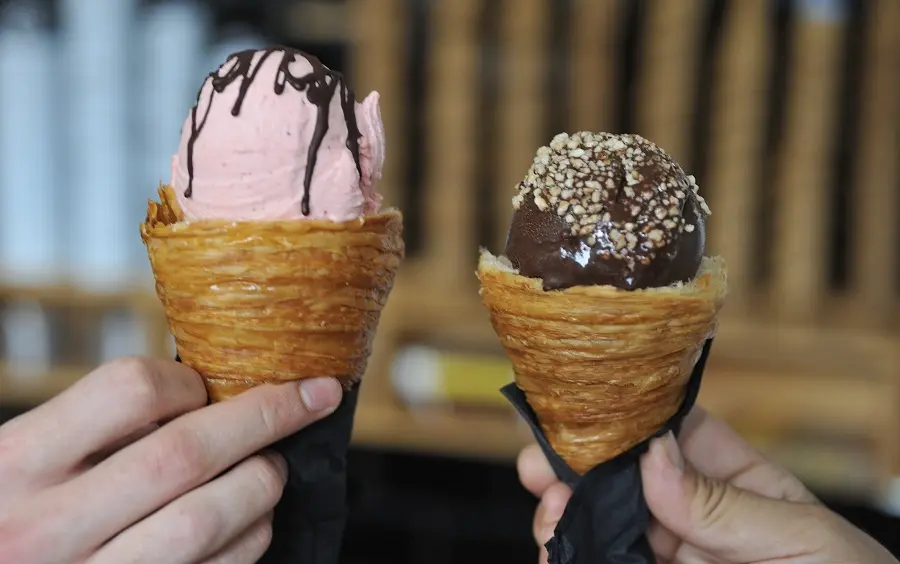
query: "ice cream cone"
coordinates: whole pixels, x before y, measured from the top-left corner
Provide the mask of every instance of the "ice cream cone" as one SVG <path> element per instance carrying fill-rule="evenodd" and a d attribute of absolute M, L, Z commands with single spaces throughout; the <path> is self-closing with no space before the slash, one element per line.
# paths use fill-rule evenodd
<path fill-rule="evenodd" d="M 157 295 L 163 304 L 181 361 L 198 371 L 205 380 L 211 402 L 226 399 L 259 384 L 326 376 L 338 377 L 346 389 L 359 380 L 365 370 L 376 328 L 404 251 L 401 214 L 394 210 L 343 223 L 320 220 L 257 221 L 238 222 L 209 220 L 185 222 L 171 186 L 159 189 L 161 202 L 149 202 L 147 217 L 140 229 L 155 275 Z"/>
<path fill-rule="evenodd" d="M 693 282 L 655 289 L 626 291 L 607 286 L 578 286 L 559 291 L 543 291 L 541 280 L 519 276 L 507 261 L 483 250 L 478 267 L 482 299 L 490 311 L 492 323 L 513 364 L 516 384 L 524 393 L 552 447 L 575 471 L 581 474 L 631 448 L 660 428 L 679 409 L 689 377 L 705 342 L 715 332 L 716 318 L 726 293 L 726 278 L 723 260 L 705 258 Z"/>

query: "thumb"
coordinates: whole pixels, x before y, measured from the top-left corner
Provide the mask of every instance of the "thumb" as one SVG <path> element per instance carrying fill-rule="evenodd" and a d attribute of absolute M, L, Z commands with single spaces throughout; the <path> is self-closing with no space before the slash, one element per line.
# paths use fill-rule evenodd
<path fill-rule="evenodd" d="M 819 526 L 818 506 L 770 499 L 736 487 L 726 482 L 702 475 L 686 464 L 674 436 L 670 433 L 651 442 L 649 451 L 641 460 L 643 486 L 648 505 L 655 518 L 678 538 L 717 557 L 734 562 L 770 560 L 807 553 L 818 548 L 811 536 Z"/>

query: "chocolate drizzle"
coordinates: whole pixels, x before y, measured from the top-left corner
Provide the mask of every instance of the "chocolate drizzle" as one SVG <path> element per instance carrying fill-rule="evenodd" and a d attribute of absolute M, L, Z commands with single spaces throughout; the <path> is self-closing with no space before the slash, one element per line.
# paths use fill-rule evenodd
<path fill-rule="evenodd" d="M 329 127 L 329 107 L 339 87 L 341 105 L 348 132 L 346 144 L 353 157 L 358 171 L 361 176 L 360 151 L 360 132 L 356 118 L 354 92 L 348 87 L 342 74 L 327 68 L 315 57 L 295 49 L 281 46 L 275 46 L 260 50 L 247 50 L 231 54 L 221 67 L 209 75 L 197 95 L 197 102 L 191 111 L 191 132 L 187 146 L 187 167 L 189 178 L 188 185 L 184 193 L 185 198 L 192 198 L 194 174 L 194 146 L 205 125 L 216 94 L 221 94 L 230 85 L 240 79 L 240 89 L 231 111 L 232 117 L 239 115 L 247 94 L 264 63 L 272 55 L 280 52 L 282 56 L 273 86 L 275 94 L 280 95 L 284 92 L 286 84 L 298 92 L 306 92 L 307 100 L 317 107 L 316 123 L 308 151 L 304 182 L 304 193 L 301 205 L 302 215 L 310 215 L 310 187 L 320 148 Z M 304 57 L 312 67 L 312 72 L 302 76 L 292 75 L 290 65 L 297 60 L 297 56 Z M 212 87 L 205 113 L 198 122 L 198 110 L 202 93 L 208 81 Z M 220 74 L 221 69 L 234 60 L 234 65 L 224 74 Z M 254 66 L 254 58 L 258 56 L 258 60 Z"/>

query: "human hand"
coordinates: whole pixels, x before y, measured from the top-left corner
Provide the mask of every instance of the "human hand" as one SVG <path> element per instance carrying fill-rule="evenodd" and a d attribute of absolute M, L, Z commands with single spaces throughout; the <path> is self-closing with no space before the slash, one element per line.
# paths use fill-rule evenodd
<path fill-rule="evenodd" d="M 126 357 L 100 367 L 56 397 L 0 427 L 0 562 L 33 563 L 248 563 L 258 561 L 271 541 L 271 513 L 288 479 L 286 462 L 275 452 L 253 454 L 334 411 L 341 398 L 341 387 L 333 378 L 256 387 L 228 401 L 207 406 L 207 394 L 198 374 L 183 364 L 162 360 Z"/>
<path fill-rule="evenodd" d="M 685 420 L 679 440 L 675 440 L 671 433 L 651 442 L 649 451 L 640 460 L 645 497 L 654 519 L 648 532 L 648 539 L 660 563 L 740 563 L 823 564 L 857 562 L 876 564 L 896 564 L 897 560 L 873 539 L 821 504 L 797 478 L 768 461 L 724 423 L 696 407 Z M 541 500 L 534 519 L 533 534 L 541 550 L 540 563 L 548 561 L 544 545 L 551 537 L 572 492 L 566 485 L 558 481 L 540 449 L 534 444 L 523 450 L 518 459 L 518 471 L 523 485 Z"/>

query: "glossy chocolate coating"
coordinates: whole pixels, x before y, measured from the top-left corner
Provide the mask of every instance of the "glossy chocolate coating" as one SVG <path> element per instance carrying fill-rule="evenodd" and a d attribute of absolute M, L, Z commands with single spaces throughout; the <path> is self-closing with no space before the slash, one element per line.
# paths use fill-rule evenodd
<path fill-rule="evenodd" d="M 507 241 L 506 255 L 522 276 L 542 278 L 545 291 L 581 285 L 610 285 L 625 290 L 664 286 L 690 280 L 697 273 L 705 248 L 705 226 L 708 210 L 693 181 L 670 157 L 653 144 L 637 136 L 618 136 L 585 133 L 563 139 L 566 146 L 540 150 L 528 177 L 521 184 Z M 556 168 L 546 162 L 558 161 Z"/>

